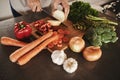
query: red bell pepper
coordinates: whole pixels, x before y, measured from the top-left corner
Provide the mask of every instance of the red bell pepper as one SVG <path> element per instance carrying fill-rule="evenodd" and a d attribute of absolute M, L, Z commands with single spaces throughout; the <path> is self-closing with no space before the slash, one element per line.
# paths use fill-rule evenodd
<path fill-rule="evenodd" d="M 21 39 L 22 39 L 26 38 L 30 36 L 32 32 L 32 29 L 29 24 L 23 21 L 20 22 L 15 24 L 14 31 L 16 38 Z"/>

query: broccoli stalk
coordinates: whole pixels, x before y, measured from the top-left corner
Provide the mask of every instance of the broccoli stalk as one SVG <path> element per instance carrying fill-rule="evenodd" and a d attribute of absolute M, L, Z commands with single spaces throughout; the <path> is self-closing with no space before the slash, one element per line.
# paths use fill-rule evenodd
<path fill-rule="evenodd" d="M 96 17 L 91 15 L 87 15 L 89 16 L 86 16 L 86 19 L 94 21 L 104 21 L 106 23 L 117 26 L 118 24 L 118 23 L 111 21 L 105 18 Z"/>

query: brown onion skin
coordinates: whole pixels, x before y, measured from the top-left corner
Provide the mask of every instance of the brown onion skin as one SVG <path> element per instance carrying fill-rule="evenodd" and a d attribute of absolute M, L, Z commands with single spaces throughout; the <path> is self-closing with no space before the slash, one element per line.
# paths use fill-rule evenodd
<path fill-rule="evenodd" d="M 100 47 L 90 46 L 88 47 L 86 47 L 83 51 L 83 57 L 88 61 L 96 61 L 101 58 L 102 54 L 102 49 L 101 51 Z"/>
<path fill-rule="evenodd" d="M 77 37 L 72 37 L 69 42 L 69 48 L 74 52 L 79 53 L 84 49 L 85 45 L 85 41 L 80 37 L 75 36 Z M 78 47 L 80 48 L 77 47 L 75 48 L 75 46 L 80 46 Z M 76 48 L 77 48 L 78 48 L 77 50 Z"/>

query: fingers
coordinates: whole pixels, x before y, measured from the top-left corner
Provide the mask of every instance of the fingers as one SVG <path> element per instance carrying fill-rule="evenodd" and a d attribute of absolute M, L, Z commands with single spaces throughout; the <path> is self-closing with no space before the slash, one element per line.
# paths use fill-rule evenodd
<path fill-rule="evenodd" d="M 39 0 L 27 0 L 27 3 L 29 7 L 30 7 L 33 12 L 40 12 L 42 9 L 41 5 Z"/>
<path fill-rule="evenodd" d="M 52 10 L 52 14 L 55 10 L 57 10 L 59 5 L 61 5 L 63 7 L 65 15 L 65 19 L 67 19 L 70 9 L 70 7 L 68 3 L 68 0 L 53 0 Z"/>
<path fill-rule="evenodd" d="M 37 8 L 35 12 L 39 12 L 43 10 L 42 9 L 41 6 L 37 6 Z"/>
<path fill-rule="evenodd" d="M 34 6 L 31 8 L 33 12 L 35 12 L 37 8 L 38 7 Z"/>
<path fill-rule="evenodd" d="M 67 19 L 69 12 L 70 11 L 69 6 L 68 6 L 64 8 L 65 15 L 65 19 Z"/>
<path fill-rule="evenodd" d="M 67 19 L 70 9 L 70 7 L 68 3 L 69 2 L 62 2 L 62 7 L 63 5 L 65 15 L 65 19 Z"/>
<path fill-rule="evenodd" d="M 39 5 L 37 5 L 35 11 L 32 12 L 38 12 L 42 11 L 42 7 Z"/>
<path fill-rule="evenodd" d="M 38 12 L 42 11 L 42 8 L 39 6 L 33 6 L 32 11 L 34 12 Z"/>
<path fill-rule="evenodd" d="M 60 0 L 53 0 L 52 7 L 52 13 L 56 10 L 57 10 L 58 5 L 60 4 Z"/>

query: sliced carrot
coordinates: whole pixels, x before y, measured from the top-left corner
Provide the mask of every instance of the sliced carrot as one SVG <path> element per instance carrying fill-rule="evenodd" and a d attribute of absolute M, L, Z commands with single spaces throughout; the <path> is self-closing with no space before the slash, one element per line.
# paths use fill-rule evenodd
<path fill-rule="evenodd" d="M 58 42 L 60 44 L 62 44 L 63 40 L 62 42 L 62 39 L 59 39 Z"/>
<path fill-rule="evenodd" d="M 69 30 L 64 30 L 64 34 L 68 34 L 66 35 L 70 34 L 70 31 Z"/>
<path fill-rule="evenodd" d="M 59 32 L 55 31 L 53 32 L 53 36 L 57 35 L 58 33 Z"/>
<path fill-rule="evenodd" d="M 53 48 L 54 46 L 54 44 L 52 42 L 48 44 L 47 47 L 49 48 Z"/>
<path fill-rule="evenodd" d="M 62 41 L 63 39 L 63 42 L 67 43 L 65 42 L 69 42 L 69 38 L 65 36 L 66 37 L 63 37 Z"/>
<path fill-rule="evenodd" d="M 52 42 L 55 46 L 56 45 L 58 44 L 58 40 L 56 40 Z"/>
<path fill-rule="evenodd" d="M 64 36 L 64 34 L 60 33 L 62 34 L 59 34 L 60 39 L 62 39 Z"/>
<path fill-rule="evenodd" d="M 57 32 L 61 34 L 64 34 L 64 30 L 62 29 L 58 29 L 58 31 Z"/>
<path fill-rule="evenodd" d="M 63 46 L 62 43 L 58 43 L 57 46 L 57 47 L 61 48 Z"/>

